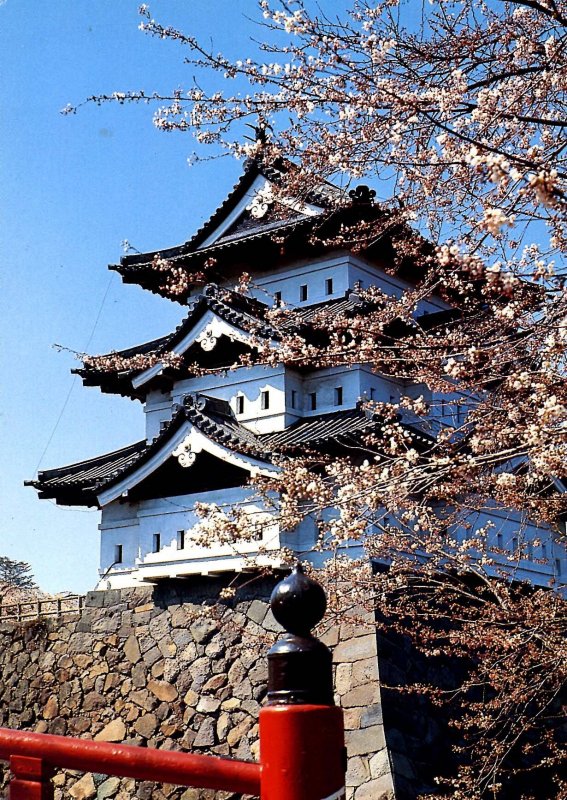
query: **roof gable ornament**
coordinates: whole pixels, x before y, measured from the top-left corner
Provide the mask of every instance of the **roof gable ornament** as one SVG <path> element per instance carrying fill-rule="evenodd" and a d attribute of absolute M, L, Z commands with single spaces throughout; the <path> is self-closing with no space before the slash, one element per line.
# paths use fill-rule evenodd
<path fill-rule="evenodd" d="M 349 191 L 349 196 L 354 206 L 355 205 L 370 205 L 374 203 L 374 199 L 376 195 L 376 191 L 370 188 L 366 185 L 361 184 Z"/>
<path fill-rule="evenodd" d="M 250 212 L 251 216 L 256 219 L 260 219 L 266 215 L 269 209 L 274 203 L 274 197 L 272 185 L 270 183 L 266 183 L 254 196 L 251 202 L 246 206 L 246 210 Z"/>
<path fill-rule="evenodd" d="M 204 351 L 209 352 L 213 350 L 218 342 L 218 338 L 215 336 L 215 332 L 212 325 L 205 327 L 205 329 L 197 336 L 196 340 Z"/>
<path fill-rule="evenodd" d="M 184 468 L 189 468 L 196 462 L 196 454 L 192 449 L 190 434 L 173 450 L 172 455 L 177 458 L 179 465 Z"/>

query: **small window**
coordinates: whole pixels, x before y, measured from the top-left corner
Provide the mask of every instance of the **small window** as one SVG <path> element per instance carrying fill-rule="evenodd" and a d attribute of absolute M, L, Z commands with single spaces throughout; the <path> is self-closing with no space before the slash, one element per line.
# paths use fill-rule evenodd
<path fill-rule="evenodd" d="M 177 531 L 177 550 L 183 550 L 185 547 L 185 530 L 181 530 Z"/>
<path fill-rule="evenodd" d="M 343 402 L 343 390 L 342 386 L 341 386 L 334 388 L 334 402 L 335 406 L 342 406 Z"/>
<path fill-rule="evenodd" d="M 499 549 L 503 549 L 503 537 L 502 533 L 497 533 L 497 546 Z"/>
<path fill-rule="evenodd" d="M 236 413 L 240 415 L 244 413 L 244 396 L 239 394 L 236 398 Z"/>
<path fill-rule="evenodd" d="M 297 407 L 297 391 L 295 390 L 291 390 L 291 397 L 290 401 L 291 405 L 291 408 L 296 409 Z"/>
<path fill-rule="evenodd" d="M 300 285 L 300 301 L 306 301 L 308 297 L 308 286 L 306 285 Z"/>
<path fill-rule="evenodd" d="M 317 408 L 317 396 L 316 392 L 314 392 L 309 394 L 310 408 L 310 410 L 316 410 Z"/>
<path fill-rule="evenodd" d="M 528 560 L 532 561 L 533 559 L 533 543 L 534 542 L 530 541 L 527 543 L 526 552 L 526 556 Z"/>
<path fill-rule="evenodd" d="M 541 546 L 541 553 L 542 559 L 547 559 L 547 545 L 546 543 L 542 543 Z"/>
<path fill-rule="evenodd" d="M 276 307 L 277 307 L 281 306 L 282 300 L 282 293 L 281 291 L 277 291 L 275 292 L 274 293 L 274 303 Z"/>
<path fill-rule="evenodd" d="M 156 533 L 154 534 L 153 535 L 153 551 L 154 553 L 158 553 L 160 551 L 161 547 L 161 535 L 160 533 Z"/>
<path fill-rule="evenodd" d="M 123 545 L 121 544 L 116 544 L 114 548 L 114 562 L 115 564 L 119 564 L 123 562 Z"/>
<path fill-rule="evenodd" d="M 270 406 L 269 390 L 265 390 L 261 392 L 261 409 L 264 410 L 268 410 Z"/>
<path fill-rule="evenodd" d="M 333 279 L 328 277 L 325 281 L 325 291 L 326 295 L 332 295 L 333 293 Z"/>
<path fill-rule="evenodd" d="M 556 560 L 555 558 L 555 572 L 557 576 L 561 576 L 562 572 L 562 568 L 561 559 L 557 558 Z"/>
<path fill-rule="evenodd" d="M 518 545 L 518 538 L 513 536 L 512 541 L 512 551 L 515 556 L 519 556 Z"/>
<path fill-rule="evenodd" d="M 376 388 L 372 387 L 370 389 L 370 400 L 374 400 L 375 396 L 375 389 Z"/>

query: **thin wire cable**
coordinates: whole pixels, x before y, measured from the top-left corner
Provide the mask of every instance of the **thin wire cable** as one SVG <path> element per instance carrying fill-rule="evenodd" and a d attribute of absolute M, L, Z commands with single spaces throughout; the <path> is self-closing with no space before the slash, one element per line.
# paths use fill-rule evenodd
<path fill-rule="evenodd" d="M 69 402 L 72 393 L 76 384 L 77 376 L 73 376 L 71 384 L 48 440 L 42 452 L 33 474 L 37 474 L 48 449 L 57 431 L 62 418 Z M 111 275 L 108 282 L 101 302 L 91 331 L 84 349 L 87 350 L 93 338 L 109 293 L 111 284 L 114 276 Z"/>

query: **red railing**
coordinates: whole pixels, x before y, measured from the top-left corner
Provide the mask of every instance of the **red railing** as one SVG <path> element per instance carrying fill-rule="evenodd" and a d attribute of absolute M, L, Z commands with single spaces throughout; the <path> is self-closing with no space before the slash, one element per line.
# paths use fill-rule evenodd
<path fill-rule="evenodd" d="M 29 733 L 0 728 L 0 760 L 10 761 L 11 778 L 9 800 L 54 800 L 52 779 L 57 767 L 183 786 L 231 791 L 258 796 L 263 800 L 339 800 L 343 797 L 345 764 L 342 711 L 335 707 L 312 705 L 280 705 L 263 708 L 260 713 L 260 764 L 218 757 L 136 747 L 131 745 L 111 744 L 48 734 Z"/>
<path fill-rule="evenodd" d="M 241 792 L 253 795 L 260 795 L 260 768 L 258 764 L 210 756 L 189 754 L 124 745 L 103 743 L 61 736 L 23 732 L 0 728 L 0 760 L 9 760 L 13 777 L 10 787 L 10 800 L 51 800 L 53 796 L 51 780 L 55 767 L 79 770 L 194 787 Z"/>

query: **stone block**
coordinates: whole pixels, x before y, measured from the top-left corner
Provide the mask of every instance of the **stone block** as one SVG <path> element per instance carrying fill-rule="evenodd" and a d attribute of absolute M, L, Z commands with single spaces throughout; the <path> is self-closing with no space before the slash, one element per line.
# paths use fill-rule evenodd
<path fill-rule="evenodd" d="M 349 759 L 356 755 L 373 754 L 385 747 L 385 739 L 383 726 L 378 725 L 367 728 L 346 732 L 346 745 Z"/>
<path fill-rule="evenodd" d="M 335 647 L 338 643 L 339 639 L 339 627 L 335 625 L 331 627 L 318 634 L 318 637 L 327 647 L 331 648 Z"/>
<path fill-rule="evenodd" d="M 201 619 L 190 625 L 190 631 L 195 641 L 199 644 L 208 643 L 218 628 L 217 624 L 213 620 Z"/>
<path fill-rule="evenodd" d="M 364 709 L 355 707 L 353 708 L 344 709 L 344 722 L 345 730 L 355 730 L 361 727 L 360 723 L 362 714 Z"/>
<path fill-rule="evenodd" d="M 377 652 L 376 647 L 376 638 L 375 634 L 368 634 L 366 635 L 350 639 L 345 641 L 341 641 L 333 651 L 333 663 L 353 662 L 375 657 Z"/>
<path fill-rule="evenodd" d="M 354 800 L 394 800 L 394 794 L 392 780 L 388 774 L 380 778 L 372 780 L 362 785 L 355 790 L 354 796 Z"/>
<path fill-rule="evenodd" d="M 147 667 L 151 667 L 154 663 L 162 658 L 161 652 L 157 646 L 153 647 L 143 654 L 142 658 Z"/>
<path fill-rule="evenodd" d="M 215 743 L 215 738 L 214 721 L 211 717 L 207 717 L 202 722 L 195 738 L 193 741 L 193 747 L 212 747 Z"/>
<path fill-rule="evenodd" d="M 265 617 L 268 610 L 268 606 L 265 602 L 255 599 L 257 600 L 253 600 L 247 612 L 247 617 L 251 620 L 259 625 L 261 625 Z"/>
<path fill-rule="evenodd" d="M 346 786 L 359 786 L 370 779 L 370 772 L 368 759 L 361 756 L 354 756 L 348 759 L 348 765 L 345 780 Z"/>
<path fill-rule="evenodd" d="M 345 708 L 354 707 L 363 707 L 380 702 L 380 691 L 378 683 L 369 683 L 354 688 L 341 697 L 341 706 Z"/>
<path fill-rule="evenodd" d="M 122 742 L 126 734 L 126 728 L 122 719 L 118 718 L 111 721 L 98 733 L 94 737 L 94 741 L 115 742 Z"/>
<path fill-rule="evenodd" d="M 130 635 L 127 639 L 124 644 L 124 653 L 126 657 L 130 663 L 135 664 L 140 660 L 141 656 L 140 648 L 136 636 Z"/>
<path fill-rule="evenodd" d="M 93 608 L 102 608 L 104 603 L 104 599 L 105 591 L 89 591 L 86 596 L 85 601 L 85 606 Z"/>
<path fill-rule="evenodd" d="M 353 664 L 353 686 L 356 685 L 378 680 L 378 660 L 375 655 L 372 657 L 358 661 Z"/>
<path fill-rule="evenodd" d="M 206 695 L 200 697 L 196 708 L 197 712 L 204 713 L 213 713 L 217 711 L 221 704 L 219 699 Z"/>
<path fill-rule="evenodd" d="M 361 727 L 366 727 L 374 725 L 383 724 L 382 707 L 380 703 L 376 703 L 364 708 L 361 719 Z"/>
<path fill-rule="evenodd" d="M 96 789 L 92 773 L 87 773 L 69 789 L 69 794 L 76 800 L 87 800 L 95 796 L 96 792 Z"/>
<path fill-rule="evenodd" d="M 353 667 L 352 663 L 339 663 L 336 668 L 335 681 L 335 691 L 340 695 L 345 695 L 352 687 L 353 683 L 352 679 L 353 673 Z"/>
<path fill-rule="evenodd" d="M 120 787 L 120 778 L 116 777 L 110 777 L 98 786 L 96 796 L 97 800 L 105 800 L 114 796 Z"/>
<path fill-rule="evenodd" d="M 178 698 L 178 690 L 171 684 L 166 681 L 152 679 L 148 681 L 147 688 L 153 694 L 161 701 L 172 702 Z"/>
<path fill-rule="evenodd" d="M 137 719 L 133 726 L 135 731 L 141 736 L 146 739 L 148 739 L 153 736 L 158 725 L 158 720 L 155 714 L 151 713 L 147 713 Z"/>
<path fill-rule="evenodd" d="M 386 747 L 381 750 L 370 757 L 369 761 L 370 773 L 372 778 L 377 778 L 385 775 L 389 775 L 391 770 L 390 759 L 387 748 Z"/>

